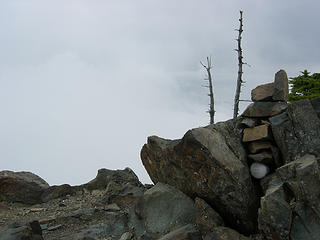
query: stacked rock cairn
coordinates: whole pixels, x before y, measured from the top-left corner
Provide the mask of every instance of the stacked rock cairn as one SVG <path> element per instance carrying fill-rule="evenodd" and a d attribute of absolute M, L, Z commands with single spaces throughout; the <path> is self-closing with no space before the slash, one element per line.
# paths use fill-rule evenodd
<path fill-rule="evenodd" d="M 287 109 L 288 93 L 289 93 L 287 73 L 283 70 L 281 70 L 276 73 L 274 82 L 261 85 L 252 90 L 251 97 L 253 103 L 249 105 L 242 115 L 243 118 L 241 122 L 245 127 L 242 140 L 247 149 L 248 155 L 248 161 L 250 165 L 250 171 L 253 177 L 260 179 L 264 177 L 269 172 L 283 165 L 281 154 L 274 141 L 269 120 L 270 117 L 280 114 Z"/>

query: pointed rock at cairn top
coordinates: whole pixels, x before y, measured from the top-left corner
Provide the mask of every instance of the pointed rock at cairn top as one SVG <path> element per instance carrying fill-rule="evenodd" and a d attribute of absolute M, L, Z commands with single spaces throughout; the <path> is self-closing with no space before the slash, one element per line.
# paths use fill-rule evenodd
<path fill-rule="evenodd" d="M 273 83 L 269 83 L 257 86 L 256 88 L 252 90 L 251 95 L 251 97 L 252 101 L 257 102 L 263 102 L 267 101 L 271 102 L 273 101 L 277 102 L 278 101 L 287 102 L 288 100 L 289 89 L 288 84 L 288 80 L 286 72 L 283 70 L 279 70 L 275 75 L 275 79 Z"/>
<path fill-rule="evenodd" d="M 274 87 L 274 93 L 272 97 L 274 101 L 288 101 L 289 88 L 288 85 L 288 78 L 286 73 L 284 70 L 280 70 L 275 74 Z"/>

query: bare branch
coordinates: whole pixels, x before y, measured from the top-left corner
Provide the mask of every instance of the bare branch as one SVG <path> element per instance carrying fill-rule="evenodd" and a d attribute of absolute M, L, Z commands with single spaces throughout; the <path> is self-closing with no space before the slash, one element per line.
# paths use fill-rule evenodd
<path fill-rule="evenodd" d="M 212 61 L 211 56 L 206 58 L 207 62 L 207 65 L 206 65 L 200 61 L 200 64 L 206 69 L 207 75 L 208 78 L 204 80 L 208 80 L 209 84 L 209 86 L 204 86 L 209 88 L 209 92 L 208 96 L 210 97 L 210 105 L 209 103 L 210 108 L 209 108 L 208 112 L 210 116 L 210 124 L 213 124 L 214 122 L 214 116 L 215 112 L 214 107 L 214 97 L 212 81 L 211 69 L 212 67 Z"/>
<path fill-rule="evenodd" d="M 239 104 L 240 100 L 239 99 L 240 97 L 241 87 L 243 83 L 242 78 L 243 71 L 242 70 L 243 63 L 242 59 L 243 59 L 242 53 L 241 42 L 242 38 L 241 35 L 243 31 L 243 19 L 242 17 L 243 11 L 240 10 L 240 16 L 239 20 L 240 24 L 238 31 L 238 38 L 236 39 L 237 43 L 237 50 L 236 50 L 238 54 L 238 74 L 236 90 L 234 102 L 234 111 L 233 116 L 234 120 L 238 115 L 239 109 Z"/>

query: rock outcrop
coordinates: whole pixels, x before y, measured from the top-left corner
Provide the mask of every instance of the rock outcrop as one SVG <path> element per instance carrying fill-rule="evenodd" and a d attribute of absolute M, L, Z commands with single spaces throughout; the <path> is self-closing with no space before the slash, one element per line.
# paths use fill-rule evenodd
<path fill-rule="evenodd" d="M 50 186 L 49 184 L 35 174 L 28 172 L 20 172 L 4 171 L 0 171 L 0 201 L 4 201 L 21 202 L 28 204 L 35 204 L 41 202 L 41 193 Z"/>
<path fill-rule="evenodd" d="M 306 155 L 277 169 L 275 173 L 265 179 L 264 188 L 265 195 L 261 199 L 261 207 L 259 210 L 259 227 L 266 237 L 270 239 L 279 239 L 283 240 L 296 239 L 307 239 L 314 240 L 319 239 L 320 233 L 320 209 L 319 205 L 320 195 L 320 167 L 319 169 L 320 159 L 312 155 Z"/>
<path fill-rule="evenodd" d="M 5 199 L 0 202 L 0 239 L 13 240 L 60 239 L 64 240 L 93 239 L 127 240 L 132 239 L 146 240 L 153 239 L 172 239 L 201 240 L 201 233 L 196 223 L 196 213 L 194 201 L 183 193 L 171 186 L 161 183 L 146 186 L 141 183 L 131 169 L 127 168 L 123 170 L 116 170 L 100 169 L 96 178 L 86 184 L 78 186 L 63 185 L 47 187 L 42 193 L 42 197 L 46 197 L 45 201 L 30 205 L 29 201 L 25 202 Z M 18 189 L 14 194 L 20 195 Z M 215 221 L 207 218 L 209 222 Z M 218 214 L 214 217 L 219 219 Z"/>
<path fill-rule="evenodd" d="M 252 103 L 238 119 L 188 131 L 181 140 L 168 140 L 153 136 L 148 138 L 148 143 L 142 147 L 141 154 L 142 161 L 153 182 L 164 182 L 174 186 L 193 198 L 205 199 L 215 213 L 222 217 L 223 221 L 218 221 L 220 226 L 215 226 L 215 222 L 207 222 L 200 218 L 199 209 L 197 215 L 198 225 L 202 233 L 203 239 L 221 239 L 215 235 L 220 227 L 224 231 L 226 239 L 235 239 L 246 238 L 237 232 L 233 235 L 234 229 L 252 238 L 260 239 L 315 239 L 319 234 L 316 228 L 320 229 L 319 210 L 316 203 L 320 201 L 320 196 L 316 188 L 320 178 L 318 165 L 320 153 L 320 99 L 305 100 L 288 104 L 288 79 L 285 71 L 281 70 L 276 73 L 274 82 L 259 86 L 252 91 Z M 253 227 L 258 221 L 258 231 Z M 253 178 L 248 174 L 250 168 Z M 307 219 L 308 213 L 312 219 Z M 307 196 L 312 196 L 311 201 Z M 213 213 L 211 219 L 215 219 Z M 249 198 L 244 197 L 245 193 Z"/>
<path fill-rule="evenodd" d="M 175 231 L 189 224 L 194 225 L 195 223 L 195 212 L 194 203 L 191 199 L 181 192 L 173 187 L 162 183 L 157 183 L 154 187 L 144 192 L 140 199 L 138 199 L 130 215 L 129 224 L 130 228 L 136 229 L 136 235 L 141 238 L 148 239 L 156 239 L 170 232 Z M 170 235 L 177 235 L 175 233 Z M 192 230 L 193 233 L 196 230 Z"/>
<path fill-rule="evenodd" d="M 182 139 L 173 141 L 162 139 L 154 136 L 148 138 L 148 143 L 144 145 L 141 152 L 141 156 L 143 163 L 151 178 L 155 183 L 160 182 L 166 183 L 171 185 L 182 191 L 192 197 L 196 196 L 206 200 L 226 221 L 236 227 L 239 231 L 250 232 L 255 232 L 255 227 L 256 213 L 258 205 L 258 201 L 245 158 L 243 149 L 234 149 L 235 145 L 231 148 L 227 137 L 222 131 L 215 128 L 198 128 L 188 131 Z M 229 137 L 233 134 L 230 132 Z M 231 137 L 235 138 L 235 134 Z M 231 123 L 236 125 L 236 122 Z"/>
<path fill-rule="evenodd" d="M 287 111 L 279 115 L 270 118 L 271 127 L 275 141 L 281 152 L 283 160 L 286 163 L 293 161 L 307 153 L 318 155 L 320 154 L 320 121 L 318 116 L 319 112 L 316 111 L 320 105 L 314 104 L 319 102 L 320 98 L 317 99 L 309 100 L 308 99 L 295 102 L 289 105 Z"/>

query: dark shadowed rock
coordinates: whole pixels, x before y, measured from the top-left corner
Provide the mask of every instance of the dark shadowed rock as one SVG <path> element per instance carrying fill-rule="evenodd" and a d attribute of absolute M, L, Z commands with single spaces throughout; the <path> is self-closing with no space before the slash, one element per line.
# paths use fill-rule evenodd
<path fill-rule="evenodd" d="M 320 118 L 320 97 L 316 98 L 310 99 L 310 101 L 313 107 L 319 118 Z"/>
<path fill-rule="evenodd" d="M 320 160 L 312 155 L 306 155 L 296 160 L 279 168 L 276 172 L 268 178 L 268 182 L 264 184 L 265 196 L 261 198 L 261 207 L 259 210 L 259 229 L 270 239 L 278 239 L 282 240 L 295 239 L 317 239 L 320 235 L 320 210 L 319 206 L 320 194 L 320 171 L 319 166 Z"/>
<path fill-rule="evenodd" d="M 273 157 L 271 152 L 267 151 L 264 151 L 259 153 L 253 154 L 249 154 L 248 157 L 249 158 L 256 162 L 265 164 L 269 166 L 273 165 Z"/>
<path fill-rule="evenodd" d="M 155 186 L 145 192 L 143 196 L 138 200 L 133 212 L 131 215 L 130 224 L 134 229 L 138 230 L 139 228 L 144 230 L 148 236 L 160 237 L 171 231 L 175 230 L 188 224 L 195 224 L 195 219 L 194 204 L 191 199 L 180 191 L 171 186 L 161 183 L 157 183 Z M 136 235 L 140 236 L 144 233 L 138 231 Z"/>
<path fill-rule="evenodd" d="M 272 97 L 274 93 L 274 83 L 269 83 L 267 84 L 261 85 L 257 87 L 251 91 L 251 97 L 252 101 L 256 102 L 259 101 L 272 101 L 273 99 Z"/>
<path fill-rule="evenodd" d="M 270 121 L 273 134 L 275 141 L 281 152 L 283 160 L 287 163 L 296 159 L 308 153 L 318 155 L 320 154 L 320 121 L 316 112 L 311 104 L 310 100 L 303 100 L 289 104 L 287 111 L 277 116 L 275 116 L 269 119 Z"/>
<path fill-rule="evenodd" d="M 209 232 L 213 230 L 213 228 L 220 226 L 224 226 L 224 222 L 220 215 L 213 209 L 203 200 L 200 198 L 196 198 L 195 201 L 195 211 L 196 223 L 202 235 L 203 236 L 204 236 Z"/>
<path fill-rule="evenodd" d="M 3 230 L 0 229 L 0 239 L 3 240 L 43 240 L 42 235 L 42 231 L 40 225 L 38 221 L 32 221 L 34 222 L 26 223 L 27 224 L 19 223 L 15 223 L 8 226 Z"/>
<path fill-rule="evenodd" d="M 182 139 L 173 141 L 167 140 L 154 136 L 148 138 L 148 143 L 142 148 L 141 155 L 142 161 L 150 176 L 153 182 L 164 182 L 174 186 L 190 196 L 195 197 L 197 196 L 204 199 L 219 212 L 223 219 L 240 231 L 247 232 L 253 232 L 255 228 L 255 224 L 257 208 L 257 199 L 252 182 L 248 167 L 246 163 L 246 154 L 241 142 L 241 135 L 236 128 L 236 122 L 230 121 L 226 123 L 214 125 L 209 128 L 199 128 L 188 131 Z"/>
<path fill-rule="evenodd" d="M 259 117 L 261 118 L 266 117 L 270 117 L 281 113 L 285 111 L 287 107 L 287 103 L 283 102 L 257 102 L 250 104 L 243 113 L 242 116 L 247 117 Z"/>
<path fill-rule="evenodd" d="M 41 202 L 41 194 L 44 190 L 48 188 L 49 186 L 45 181 L 36 175 L 32 173 L 28 172 L 20 172 L 2 171 L 0 174 L 0 201 L 20 202 L 26 204 L 35 204 Z"/>
<path fill-rule="evenodd" d="M 274 101 L 282 101 L 287 102 L 288 100 L 289 89 L 288 84 L 288 78 L 286 73 L 284 70 L 280 70 L 275 74 L 274 87 L 274 93 L 272 97 Z"/>
<path fill-rule="evenodd" d="M 255 154 L 253 153 L 257 153 L 263 150 L 270 150 L 272 148 L 272 144 L 268 141 L 253 141 L 255 142 L 250 142 L 248 145 L 249 152 Z"/>
<path fill-rule="evenodd" d="M 169 233 L 158 239 L 159 240 L 202 240 L 200 232 L 193 226 L 193 225 L 189 224 L 185 226 L 175 230 Z"/>

